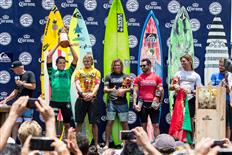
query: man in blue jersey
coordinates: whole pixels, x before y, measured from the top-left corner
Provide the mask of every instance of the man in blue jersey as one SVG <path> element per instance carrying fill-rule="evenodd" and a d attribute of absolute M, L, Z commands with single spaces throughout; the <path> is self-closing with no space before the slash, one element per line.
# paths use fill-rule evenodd
<path fill-rule="evenodd" d="M 218 85 L 222 86 L 226 88 L 226 137 L 229 138 L 230 138 L 232 125 L 232 107 L 230 105 L 230 94 L 229 96 L 230 90 L 229 85 L 228 76 L 230 73 L 225 70 L 224 61 L 224 60 L 222 57 L 219 61 L 219 72 L 217 73 L 212 74 L 211 78 L 211 82 L 213 86 L 218 86 Z"/>

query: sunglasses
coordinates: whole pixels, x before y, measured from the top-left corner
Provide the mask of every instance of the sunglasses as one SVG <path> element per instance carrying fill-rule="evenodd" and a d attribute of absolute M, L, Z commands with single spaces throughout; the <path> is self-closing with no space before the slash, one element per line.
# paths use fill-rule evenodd
<path fill-rule="evenodd" d="M 144 67 L 148 66 L 146 65 L 140 65 L 141 68 Z"/>

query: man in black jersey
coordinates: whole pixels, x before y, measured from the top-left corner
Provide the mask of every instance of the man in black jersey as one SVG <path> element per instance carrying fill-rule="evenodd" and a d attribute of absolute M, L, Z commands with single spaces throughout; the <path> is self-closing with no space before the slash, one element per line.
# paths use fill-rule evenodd
<path fill-rule="evenodd" d="M 36 82 L 34 73 L 31 71 L 27 71 L 25 70 L 23 65 L 22 62 L 18 61 L 14 61 L 11 66 L 12 71 L 15 73 L 15 86 L 14 90 L 10 93 L 10 95 L 0 102 L 0 104 L 5 104 L 9 101 L 15 98 L 19 98 L 21 96 L 27 96 L 32 97 L 33 95 L 33 91 L 35 90 L 36 86 Z M 18 128 L 20 124 L 22 122 L 31 120 L 33 115 L 33 109 L 28 109 L 20 116 L 22 117 L 17 118 L 15 125 L 13 129 L 12 137 L 16 140 L 18 132 Z"/>

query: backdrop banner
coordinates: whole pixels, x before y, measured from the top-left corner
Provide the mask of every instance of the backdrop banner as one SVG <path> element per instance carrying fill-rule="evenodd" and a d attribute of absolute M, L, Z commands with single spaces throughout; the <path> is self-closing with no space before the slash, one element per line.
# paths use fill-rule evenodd
<path fill-rule="evenodd" d="M 36 76 L 37 88 L 34 94 L 37 98 L 40 94 L 40 63 L 42 40 L 47 17 L 53 5 L 56 4 L 62 16 L 65 25 L 69 25 L 72 14 L 75 8 L 79 9 L 85 20 L 90 36 L 93 52 L 95 67 L 100 70 L 103 76 L 103 55 L 104 43 L 105 25 L 112 0 L 23 0 L 0 0 L 0 101 L 9 95 L 14 88 L 15 82 L 13 73 L 10 69 L 11 63 L 15 60 L 19 60 L 23 62 L 26 70 L 30 70 L 34 72 Z M 195 55 L 195 71 L 200 74 L 203 84 L 204 82 L 204 77 L 206 46 L 228 49 L 229 56 L 231 56 L 230 49 L 231 17 L 231 0 L 209 0 L 205 1 L 199 0 L 121 0 L 125 12 L 128 28 L 129 37 L 131 74 L 133 77 L 137 75 L 138 52 L 140 38 L 142 29 L 147 16 L 152 9 L 158 21 L 162 40 L 163 57 L 164 67 L 164 77 L 163 82 L 165 90 L 165 97 L 162 106 L 160 125 L 161 132 L 163 133 L 168 131 L 170 120 L 167 83 L 167 64 L 169 39 L 172 27 L 177 11 L 184 5 L 190 17 L 193 32 Z M 227 42 L 223 41 L 219 44 L 207 44 L 208 34 L 215 17 L 219 17 L 225 36 Z M 103 101 L 103 79 L 101 85 L 98 95 L 99 112 L 101 120 L 99 126 L 100 138 L 101 142 L 104 135 L 106 120 L 106 116 L 105 105 Z M 133 109 L 131 104 L 129 115 L 129 125 L 131 129 L 140 123 L 136 113 Z M 37 112 L 34 118 L 42 124 L 42 121 Z M 218 59 L 213 57 L 207 59 Z"/>

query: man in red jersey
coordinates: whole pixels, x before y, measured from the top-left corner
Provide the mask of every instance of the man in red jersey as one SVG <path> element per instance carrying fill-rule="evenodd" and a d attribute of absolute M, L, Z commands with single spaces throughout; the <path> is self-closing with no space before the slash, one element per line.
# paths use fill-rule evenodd
<path fill-rule="evenodd" d="M 159 127 L 159 121 L 160 109 L 159 111 L 160 106 L 161 98 L 163 90 L 162 83 L 162 81 L 160 77 L 151 71 L 151 61 L 147 58 L 141 60 L 141 64 L 140 66 L 142 69 L 143 73 L 136 77 L 134 81 L 134 85 L 133 100 L 134 109 L 139 112 L 139 114 L 140 120 L 145 131 L 146 131 L 148 114 L 150 116 L 154 130 L 154 137 L 158 136 L 160 132 Z M 137 97 L 138 99 L 138 104 L 137 101 Z M 139 97 L 138 95 L 139 92 Z"/>

